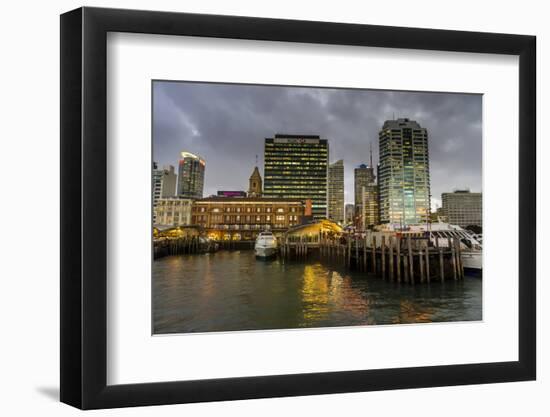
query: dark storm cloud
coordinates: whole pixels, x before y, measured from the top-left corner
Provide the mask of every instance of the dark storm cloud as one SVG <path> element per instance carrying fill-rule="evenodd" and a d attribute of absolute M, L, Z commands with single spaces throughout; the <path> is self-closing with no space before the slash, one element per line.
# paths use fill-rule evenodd
<path fill-rule="evenodd" d="M 481 126 L 482 100 L 480 95 L 289 87 L 173 82 L 154 82 L 153 111 L 154 158 L 160 165 L 169 164 L 176 166 L 180 150 L 186 150 L 198 154 L 206 159 L 205 195 L 214 194 L 217 190 L 230 189 L 246 190 L 257 154 L 260 171 L 263 166 L 263 139 L 278 133 L 315 134 L 330 140 L 330 162 L 343 159 L 345 164 L 346 202 L 353 202 L 353 168 L 361 163 L 369 161 L 369 146 L 372 142 L 374 164 L 378 161 L 378 133 L 385 120 L 395 117 L 405 117 L 415 120 L 423 127 L 428 128 L 431 178 L 433 199 L 438 203 L 442 192 L 464 187 L 477 191 L 481 191 L 482 131 Z"/>

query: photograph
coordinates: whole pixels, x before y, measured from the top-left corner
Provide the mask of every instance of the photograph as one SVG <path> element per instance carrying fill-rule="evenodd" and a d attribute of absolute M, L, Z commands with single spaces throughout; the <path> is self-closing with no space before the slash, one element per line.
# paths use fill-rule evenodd
<path fill-rule="evenodd" d="M 152 80 L 152 334 L 168 334 L 482 321 L 483 220 L 482 209 L 482 94 L 221 83 L 174 80 Z"/>

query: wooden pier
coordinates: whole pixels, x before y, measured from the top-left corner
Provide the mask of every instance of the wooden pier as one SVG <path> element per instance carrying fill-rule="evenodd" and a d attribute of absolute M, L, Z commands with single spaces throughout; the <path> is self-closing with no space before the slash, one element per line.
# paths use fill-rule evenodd
<path fill-rule="evenodd" d="M 185 237 L 159 240 L 153 240 L 153 259 L 157 259 L 165 256 L 185 254 L 198 253 L 204 252 L 204 250 L 201 246 L 199 236 L 183 236 Z"/>
<path fill-rule="evenodd" d="M 416 283 L 429 283 L 433 281 L 458 280 L 464 278 L 464 270 L 461 257 L 461 247 L 458 239 L 436 239 L 434 245 L 427 237 L 421 238 L 408 236 L 388 235 L 362 237 L 344 234 L 338 237 L 330 237 L 319 234 L 319 236 L 286 236 L 280 247 L 281 254 L 284 259 L 305 259 L 311 256 L 318 256 L 321 261 L 332 263 L 351 269 L 375 275 L 392 282 L 415 284 Z"/>

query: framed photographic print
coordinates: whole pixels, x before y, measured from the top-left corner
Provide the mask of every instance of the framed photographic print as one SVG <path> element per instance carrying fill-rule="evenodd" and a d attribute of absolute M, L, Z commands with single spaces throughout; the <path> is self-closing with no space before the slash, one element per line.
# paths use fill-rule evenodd
<path fill-rule="evenodd" d="M 92 8 L 82 8 L 61 15 L 61 401 L 85 409 L 533 380 L 536 374 L 535 37 L 528 36 L 242 17 Z"/>

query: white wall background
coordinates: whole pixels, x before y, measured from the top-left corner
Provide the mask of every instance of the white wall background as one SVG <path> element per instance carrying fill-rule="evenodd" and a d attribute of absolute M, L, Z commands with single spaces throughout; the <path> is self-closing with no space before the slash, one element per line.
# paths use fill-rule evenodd
<path fill-rule="evenodd" d="M 59 274 L 59 14 L 82 5 L 78 1 L 61 0 L 54 3 L 33 1 L 5 3 L 2 8 L 1 37 L 0 139 L 2 157 L 0 181 L 2 196 L 0 211 L 3 226 L 0 253 L 0 315 L 2 336 L 0 346 L 0 409 L 3 415 L 75 415 L 78 411 L 58 402 Z M 345 413 L 355 414 L 429 416 L 519 415 L 542 416 L 550 413 L 550 403 L 545 394 L 550 390 L 550 367 L 548 359 L 550 332 L 546 320 L 550 315 L 550 304 L 544 302 L 550 294 L 550 287 L 539 264 L 538 306 L 538 381 L 534 382 L 291 398 L 99 411 L 94 415 L 192 415 L 203 416 L 226 415 L 288 415 L 311 414 L 330 416 Z M 161 0 L 88 1 L 85 5 L 206 13 L 242 15 L 434 28 L 533 34 L 538 36 L 538 121 L 543 120 L 550 95 L 550 88 L 544 73 L 549 74 L 550 34 L 544 2 L 525 0 L 520 2 L 465 0 L 458 2 L 394 0 L 390 2 L 317 1 L 191 0 L 184 2 Z M 550 222 L 541 213 L 550 209 L 550 195 L 543 188 L 550 175 L 549 164 L 542 168 L 543 155 L 550 154 L 550 145 L 542 141 L 539 128 L 539 204 L 539 237 L 550 233 Z M 539 238 L 539 260 L 550 247 Z"/>

